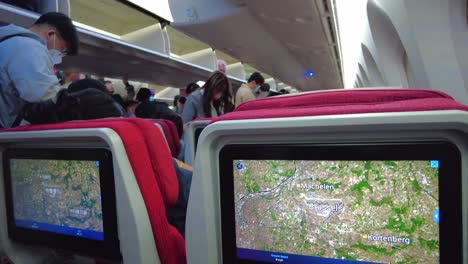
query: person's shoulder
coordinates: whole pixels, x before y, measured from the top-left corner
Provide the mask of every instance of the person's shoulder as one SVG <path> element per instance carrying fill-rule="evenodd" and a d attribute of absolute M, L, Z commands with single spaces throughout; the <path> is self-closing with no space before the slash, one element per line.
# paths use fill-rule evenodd
<path fill-rule="evenodd" d="M 23 51 L 26 52 L 30 51 L 27 49 L 38 49 L 42 50 L 47 51 L 47 49 L 45 45 L 36 39 L 21 35 L 19 35 L 7 39 L 2 42 L 6 45 L 11 45 L 19 49 L 23 52 Z"/>
<path fill-rule="evenodd" d="M 252 94 L 252 92 L 250 88 L 244 85 L 243 85 L 239 88 L 238 93 L 242 95 L 247 95 Z"/>
<path fill-rule="evenodd" d="M 203 96 L 202 92 L 199 90 L 197 91 L 196 91 L 192 93 L 187 97 L 187 101 L 189 100 L 196 101 L 200 101 Z"/>
<path fill-rule="evenodd" d="M 251 90 L 246 84 L 242 84 L 240 88 L 238 89 L 241 90 L 243 92 L 251 92 Z"/>

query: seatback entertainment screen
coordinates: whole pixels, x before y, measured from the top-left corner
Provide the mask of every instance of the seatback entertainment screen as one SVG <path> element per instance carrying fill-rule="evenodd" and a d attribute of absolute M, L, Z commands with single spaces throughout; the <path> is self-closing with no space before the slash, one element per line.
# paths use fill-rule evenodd
<path fill-rule="evenodd" d="M 224 263 L 441 263 L 454 263 L 461 259 L 461 190 L 460 153 L 449 144 L 424 144 L 300 146 L 290 145 L 229 145 L 221 150 L 220 154 L 222 230 Z"/>
<path fill-rule="evenodd" d="M 120 244 L 118 236 L 115 187 L 112 158 L 111 152 L 106 149 L 92 148 L 75 149 L 71 148 L 51 148 L 47 149 L 25 148 L 11 148 L 3 152 L 3 167 L 5 187 L 5 195 L 9 238 L 20 243 L 36 244 L 46 248 L 67 250 L 71 253 L 116 260 L 121 260 Z"/>
<path fill-rule="evenodd" d="M 16 159 L 11 159 L 10 163 L 13 192 L 14 216 L 16 225 L 21 227 L 58 233 L 73 236 L 87 238 L 95 240 L 104 240 L 99 169 L 99 161 Z"/>
<path fill-rule="evenodd" d="M 234 165 L 234 179 L 236 222 L 236 241 L 239 257 L 250 258 L 262 252 L 279 252 L 266 254 L 258 260 L 272 260 L 276 262 L 293 258 L 300 260 L 312 260 L 310 256 L 366 261 L 376 261 L 376 255 L 381 263 L 411 262 L 426 263 L 439 263 L 439 242 L 438 161 L 323 161 L 285 160 L 235 160 Z"/>

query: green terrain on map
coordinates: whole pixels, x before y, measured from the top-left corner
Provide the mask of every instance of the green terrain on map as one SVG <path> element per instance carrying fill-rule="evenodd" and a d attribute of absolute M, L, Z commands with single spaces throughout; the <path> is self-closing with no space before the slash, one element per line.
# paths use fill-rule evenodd
<path fill-rule="evenodd" d="M 430 161 L 288 161 L 258 160 L 250 161 L 240 160 L 234 162 L 234 180 L 237 247 L 258 250 L 341 259 L 387 263 L 439 263 L 439 225 L 433 221 L 433 211 L 438 209 L 438 169 L 430 167 Z"/>
<path fill-rule="evenodd" d="M 13 159 L 11 162 L 11 170 L 13 187 L 15 219 L 20 220 L 29 220 L 37 222 L 103 232 L 102 217 L 102 210 L 100 196 L 99 167 L 95 161 L 78 161 Z"/>

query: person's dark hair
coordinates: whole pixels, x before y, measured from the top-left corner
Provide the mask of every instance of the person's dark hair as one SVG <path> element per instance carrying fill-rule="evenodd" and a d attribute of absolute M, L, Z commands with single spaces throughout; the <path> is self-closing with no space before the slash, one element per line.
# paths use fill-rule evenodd
<path fill-rule="evenodd" d="M 178 101 L 182 104 L 185 104 L 187 99 L 186 98 L 186 97 L 181 96 Z"/>
<path fill-rule="evenodd" d="M 270 85 L 268 83 L 264 83 L 262 86 L 261 84 L 260 91 L 265 92 L 271 91 L 270 90 Z"/>
<path fill-rule="evenodd" d="M 140 88 L 136 96 L 136 100 L 140 102 L 142 102 L 149 101 L 149 100 L 151 96 L 151 91 L 147 88 Z"/>
<path fill-rule="evenodd" d="M 179 137 L 182 137 L 183 131 L 183 122 L 180 116 L 169 109 L 168 105 L 164 103 L 158 102 L 152 102 L 146 101 L 140 104 L 139 104 L 135 111 L 135 116 L 140 118 L 153 119 L 164 119 L 172 121 L 176 126 L 178 131 Z"/>
<path fill-rule="evenodd" d="M 173 106 L 177 107 L 177 102 L 179 101 L 180 97 L 180 95 L 176 95 L 175 97 L 174 95 Z"/>
<path fill-rule="evenodd" d="M 290 92 L 285 89 L 282 89 L 278 92 L 281 94 L 289 94 Z"/>
<path fill-rule="evenodd" d="M 107 80 L 106 79 L 103 83 L 105 84 L 103 85 L 108 84 L 112 84 L 112 82 Z"/>
<path fill-rule="evenodd" d="M 231 85 L 229 80 L 225 74 L 217 70 L 207 81 L 202 88 L 204 89 L 203 96 L 203 109 L 207 117 L 211 117 L 211 105 L 213 102 L 213 105 L 218 114 L 230 112 L 232 107 L 232 100 Z M 222 97 L 218 100 L 214 101 L 213 96 L 220 91 L 223 93 Z"/>
<path fill-rule="evenodd" d="M 249 77 L 248 82 L 249 83 L 253 81 L 254 81 L 258 84 L 256 85 L 260 85 L 264 84 L 264 78 L 260 73 L 256 72 L 255 72 Z"/>
<path fill-rule="evenodd" d="M 79 45 L 79 39 L 78 35 L 77 30 L 69 17 L 61 13 L 55 12 L 49 12 L 39 17 L 33 25 L 41 25 L 46 24 L 55 28 L 66 43 L 67 47 L 66 51 L 67 55 L 75 55 L 78 53 Z"/>
<path fill-rule="evenodd" d="M 188 95 L 192 93 L 201 87 L 196 83 L 192 82 L 194 83 L 189 83 L 186 88 L 186 94 Z"/>
<path fill-rule="evenodd" d="M 270 91 L 267 97 L 269 97 L 281 95 L 281 93 L 274 91 Z"/>
<path fill-rule="evenodd" d="M 76 120 L 86 120 L 113 117 L 121 117 L 126 115 L 121 108 L 113 99 L 110 95 L 93 88 L 89 88 L 75 92 L 71 92 L 66 89 L 62 89 L 57 95 L 57 99 L 55 104 L 51 101 L 36 103 L 30 103 L 25 106 L 23 110 L 23 118 L 32 124 L 40 124 L 55 123 Z"/>
<path fill-rule="evenodd" d="M 97 80 L 89 78 L 84 78 L 86 79 L 79 80 L 74 82 L 69 85 L 68 90 L 70 92 L 76 92 L 89 88 L 91 88 L 99 90 L 105 93 L 109 93 L 107 90 L 105 85 L 101 82 Z"/>

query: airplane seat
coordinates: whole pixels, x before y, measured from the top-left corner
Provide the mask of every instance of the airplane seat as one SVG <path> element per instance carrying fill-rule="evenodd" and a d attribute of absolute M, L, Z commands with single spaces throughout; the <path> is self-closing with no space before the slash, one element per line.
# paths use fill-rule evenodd
<path fill-rule="evenodd" d="M 215 119 L 213 118 L 199 118 L 187 123 L 184 133 L 183 137 L 185 146 L 184 153 L 184 162 L 192 167 L 194 161 L 198 139 L 200 135 L 202 130 L 210 123 Z"/>
<path fill-rule="evenodd" d="M 179 133 L 177 128 L 174 122 L 171 122 L 173 121 L 163 119 L 163 120 L 168 126 L 173 137 L 173 143 L 175 147 L 175 150 L 178 156 L 181 150 L 181 145 Z"/>
<path fill-rule="evenodd" d="M 152 122 L 154 123 L 154 124 L 160 131 L 163 136 L 166 143 L 166 145 L 170 152 L 170 149 L 169 144 L 166 137 L 165 136 L 164 130 L 162 126 L 160 124 Z"/>
<path fill-rule="evenodd" d="M 347 105 L 356 103 L 356 104 L 393 102 L 407 100 L 413 100 L 433 98 L 453 98 L 445 93 L 434 90 L 390 88 L 382 88 L 380 89 L 372 88 L 366 89 L 341 90 L 325 91 L 321 91 L 270 97 L 260 99 L 246 102 L 237 107 L 235 111 L 240 111 L 290 107 L 308 107 L 315 106 L 319 107 L 329 105 Z"/>
<path fill-rule="evenodd" d="M 146 119 L 154 123 L 159 125 L 163 128 L 164 134 L 170 149 L 172 157 L 177 157 L 179 153 L 181 148 L 180 141 L 175 124 L 172 123 L 172 121 L 161 119 Z"/>
<path fill-rule="evenodd" d="M 367 263 L 428 262 L 453 263 L 468 263 L 468 191 L 468 164 L 462 161 L 468 159 L 468 107 L 439 91 L 391 89 L 373 90 L 320 92 L 264 99 L 243 104 L 235 111 L 215 119 L 201 133 L 198 146 L 187 214 L 186 239 L 188 264 L 247 263 L 341 263 L 345 259 L 352 263 L 357 260 Z M 383 252 L 392 247 L 391 257 L 370 254 L 369 249 Z M 397 208 L 401 201 L 411 205 L 406 216 Z M 432 201 L 425 196 L 430 185 Z M 427 180 L 430 175 L 437 175 L 433 182 Z M 419 205 L 425 207 L 423 211 L 416 209 Z M 357 236 L 347 237 L 348 231 Z M 437 174 L 427 174 L 437 169 Z M 427 247 L 430 239 L 433 247 Z M 404 230 L 396 227 L 407 226 Z"/>
<path fill-rule="evenodd" d="M 450 96 L 442 92 L 433 90 L 383 89 L 370 89 L 356 90 L 348 90 L 317 92 L 302 94 L 267 98 L 251 102 L 247 102 L 241 105 L 233 112 L 222 116 L 214 120 L 213 122 L 224 120 L 251 119 L 302 116 L 342 114 L 351 114 L 377 112 L 395 112 L 418 111 L 427 111 L 452 109 L 464 109 L 465 106 L 457 102 Z"/>
<path fill-rule="evenodd" d="M 119 254 L 124 263 L 186 263 L 184 237 L 168 222 L 165 209 L 176 204 L 178 196 L 178 184 L 169 148 L 160 146 L 166 144 L 163 135 L 153 123 L 137 118 L 130 119 L 107 119 L 84 121 L 75 121 L 57 124 L 26 126 L 0 131 L 0 154 L 5 158 L 10 150 L 23 149 L 27 156 L 29 151 L 38 155 L 38 150 L 44 153 L 69 150 L 65 156 L 84 152 L 88 155 L 80 158 L 86 160 L 92 157 L 94 149 L 110 151 L 112 158 L 110 162 L 114 174 L 109 176 L 115 181 L 115 198 L 117 234 L 104 234 L 104 239 L 118 235 Z M 41 263 L 50 258 L 52 252 L 61 247 L 40 248 L 36 246 L 13 241 L 8 237 L 4 199 L 5 193 L 2 170 L 0 189 L 0 212 L 0 247 L 14 263 Z M 111 209 L 103 209 L 104 228 L 107 221 L 112 221 L 112 217 L 105 219 L 105 212 L 110 213 Z M 114 199 L 104 198 L 105 193 L 103 190 L 103 208 Z M 100 255 L 96 256 L 91 253 L 92 257 L 107 258 Z M 108 188 L 101 184 L 101 190 Z M 82 244 L 75 243 L 75 248 Z M 54 191 L 54 198 L 56 193 L 61 191 Z M 69 241 L 67 236 L 64 241 Z"/>

